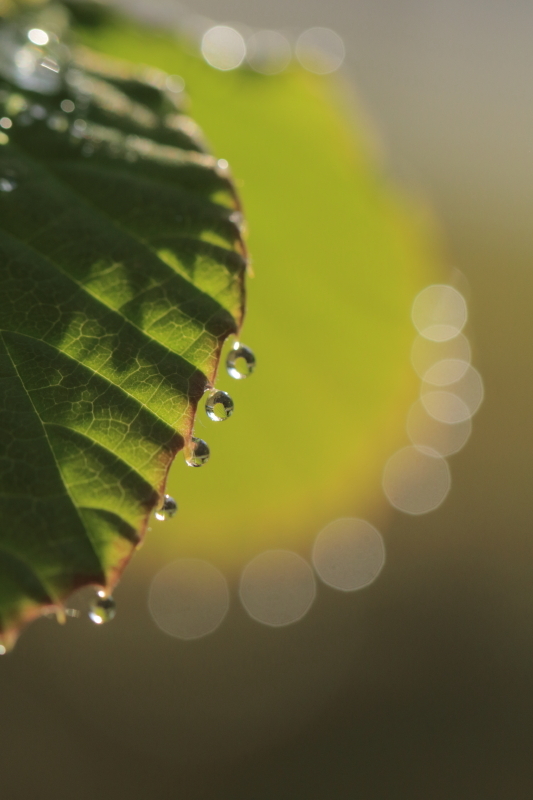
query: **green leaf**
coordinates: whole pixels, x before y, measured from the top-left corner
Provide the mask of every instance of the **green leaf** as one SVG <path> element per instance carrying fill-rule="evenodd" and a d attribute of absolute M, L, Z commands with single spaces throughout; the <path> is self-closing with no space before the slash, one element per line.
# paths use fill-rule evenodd
<path fill-rule="evenodd" d="M 226 166 L 208 154 L 196 124 L 183 113 L 161 72 L 110 61 L 81 50 L 71 62 L 51 36 L 48 45 L 27 42 L 28 21 L 23 16 L 0 26 L 0 631 L 9 645 L 21 623 L 50 608 L 61 609 L 64 598 L 77 588 L 90 583 L 110 590 L 145 532 L 149 514 L 161 500 L 170 463 L 179 450 L 190 443 L 197 404 L 205 390 L 214 383 L 221 348 L 227 336 L 240 331 L 246 262 L 238 200 Z M 64 36 L 65 14 L 55 6 L 30 19 L 33 26 Z"/>

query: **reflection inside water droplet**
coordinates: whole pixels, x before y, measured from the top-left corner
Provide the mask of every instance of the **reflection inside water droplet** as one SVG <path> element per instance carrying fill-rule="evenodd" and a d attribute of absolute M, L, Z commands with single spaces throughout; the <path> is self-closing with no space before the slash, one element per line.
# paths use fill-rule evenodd
<path fill-rule="evenodd" d="M 164 500 L 160 508 L 155 511 L 155 516 L 157 520 L 161 521 L 165 521 L 170 518 L 174 517 L 178 510 L 178 506 L 176 501 L 170 495 L 166 494 L 164 497 Z"/>
<path fill-rule="evenodd" d="M 237 342 L 228 354 L 226 361 L 226 365 L 229 375 L 235 379 L 244 379 L 250 376 L 254 371 L 256 364 L 256 359 L 252 350 L 244 345 Z"/>
<path fill-rule="evenodd" d="M 112 596 L 101 596 L 103 592 L 98 592 L 98 596 L 94 599 L 89 608 L 89 618 L 96 624 L 102 624 L 110 621 L 116 616 L 116 604 Z"/>
<path fill-rule="evenodd" d="M 223 421 L 229 418 L 232 414 L 234 410 L 234 403 L 230 395 L 225 392 L 217 390 L 214 390 L 210 392 L 206 401 L 205 409 L 208 416 L 212 421 Z"/>
<path fill-rule="evenodd" d="M 195 467 L 201 467 L 210 459 L 210 449 L 206 442 L 202 439 L 193 437 L 191 440 L 191 444 L 189 454 L 186 459 L 187 466 Z"/>

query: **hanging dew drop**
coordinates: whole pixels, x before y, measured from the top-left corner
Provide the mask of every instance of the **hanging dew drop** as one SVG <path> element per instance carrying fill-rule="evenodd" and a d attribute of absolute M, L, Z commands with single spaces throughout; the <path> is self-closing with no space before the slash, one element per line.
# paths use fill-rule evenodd
<path fill-rule="evenodd" d="M 112 620 L 116 614 L 116 604 L 112 596 L 107 596 L 102 592 L 98 592 L 98 596 L 92 602 L 89 609 L 89 618 L 96 624 L 103 624 Z"/>
<path fill-rule="evenodd" d="M 202 439 L 192 437 L 189 454 L 186 460 L 187 465 L 194 467 L 201 467 L 210 459 L 210 449 L 206 442 Z"/>
<path fill-rule="evenodd" d="M 171 496 L 166 494 L 164 498 L 163 502 L 160 508 L 155 511 L 155 518 L 160 521 L 165 521 L 175 516 L 178 510 L 178 506 L 175 500 Z"/>
<path fill-rule="evenodd" d="M 237 342 L 230 351 L 227 356 L 226 363 L 226 367 L 229 375 L 235 379 L 239 380 L 247 378 L 254 372 L 256 364 L 256 359 L 252 350 L 241 343 Z"/>
<path fill-rule="evenodd" d="M 234 410 L 234 403 L 230 395 L 225 392 L 218 390 L 212 390 L 207 398 L 205 408 L 207 415 L 211 420 L 216 422 L 228 419 L 232 414 Z"/>

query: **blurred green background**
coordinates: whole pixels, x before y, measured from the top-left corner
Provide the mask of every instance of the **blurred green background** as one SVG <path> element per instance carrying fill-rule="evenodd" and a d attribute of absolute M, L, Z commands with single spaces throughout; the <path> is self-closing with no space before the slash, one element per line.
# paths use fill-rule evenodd
<path fill-rule="evenodd" d="M 265 533 L 254 548 L 244 526 L 232 539 L 226 522 L 233 501 L 249 521 L 261 486 L 250 492 L 245 480 L 228 480 L 221 529 L 200 542 L 183 523 L 156 530 L 131 564 L 116 595 L 121 610 L 114 623 L 101 629 L 73 619 L 64 629 L 45 619 L 25 632 L 12 656 L 0 662 L 2 798 L 91 798 L 295 798 L 527 798 L 532 795 L 532 571 L 530 479 L 532 446 L 530 357 L 533 232 L 530 224 L 533 189 L 530 35 L 533 9 L 529 3 L 403 1 L 268 2 L 197 0 L 189 9 L 221 21 L 297 32 L 319 24 L 340 31 L 348 48 L 343 77 L 354 82 L 382 137 L 382 157 L 391 173 L 432 204 L 444 231 L 449 259 L 469 280 L 470 338 L 487 393 L 466 448 L 452 459 L 452 491 L 440 509 L 426 516 L 388 515 L 364 491 L 359 501 L 384 534 L 388 562 L 376 583 L 362 592 L 344 595 L 320 584 L 316 601 L 304 620 L 282 629 L 269 628 L 250 620 L 233 591 L 228 617 L 212 636 L 189 642 L 165 636 L 155 626 L 146 607 L 150 578 L 171 558 L 188 555 L 211 558 L 226 570 L 246 560 L 268 540 Z M 307 498 L 313 498 L 324 514 L 313 533 L 332 517 L 354 512 L 334 493 L 352 457 L 349 419 L 336 428 L 325 422 L 320 387 L 343 391 L 337 356 L 321 350 L 320 336 L 304 353 L 292 351 L 290 328 L 280 320 L 272 335 L 284 374 L 302 370 L 301 397 L 291 395 L 280 439 L 268 438 L 269 419 L 261 420 L 261 447 L 279 447 L 281 481 L 265 485 L 273 497 L 256 525 L 279 521 L 294 491 L 303 511 L 272 532 L 273 541 L 305 552 L 306 515 L 317 517 Z M 224 384 L 239 402 L 235 417 L 219 431 L 204 430 L 230 477 L 249 463 L 244 443 L 236 454 L 232 443 L 254 411 L 254 393 L 269 391 L 276 410 L 283 401 L 283 388 L 275 382 L 264 318 L 254 323 L 254 294 L 269 286 L 257 263 L 243 339 L 257 350 L 259 369 L 250 382 Z M 315 464 L 301 464 L 290 446 L 299 404 L 312 407 L 322 431 Z M 180 498 L 200 496 L 213 462 L 205 471 L 174 467 L 172 491 Z M 143 11 L 168 22 L 179 9 L 170 1 Z M 331 508 L 316 498 L 325 475 L 334 474 Z M 400 377 L 394 386 L 406 407 L 417 388 Z M 403 290 L 406 298 L 433 278 L 420 272 Z M 385 436 L 392 450 L 403 443 L 392 422 Z M 203 108 L 197 114 L 205 128 L 216 109 Z M 316 360 L 316 384 L 308 387 L 309 366 Z M 384 462 L 387 446 L 378 442 L 375 461 Z M 393 344 L 408 357 L 409 342 L 400 339 Z M 307 479 L 291 486 L 291 467 Z M 201 513 L 216 521 L 216 508 L 202 508 Z"/>

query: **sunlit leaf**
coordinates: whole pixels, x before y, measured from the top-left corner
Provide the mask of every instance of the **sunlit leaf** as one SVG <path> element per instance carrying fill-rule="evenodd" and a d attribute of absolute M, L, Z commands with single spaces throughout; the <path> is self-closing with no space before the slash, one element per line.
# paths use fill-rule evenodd
<path fill-rule="evenodd" d="M 63 9 L 51 6 L 38 14 L 3 21 L 0 29 L 0 630 L 8 645 L 21 622 L 49 607 L 58 609 L 71 590 L 90 583 L 110 590 L 146 529 L 148 515 L 161 500 L 169 465 L 179 449 L 189 446 L 197 403 L 215 378 L 221 347 L 227 335 L 238 332 L 243 316 L 243 279 L 246 263 L 238 202 L 227 168 L 207 152 L 198 128 L 182 111 L 162 72 L 108 61 L 80 49 L 73 61 L 61 43 L 67 22 Z"/>

